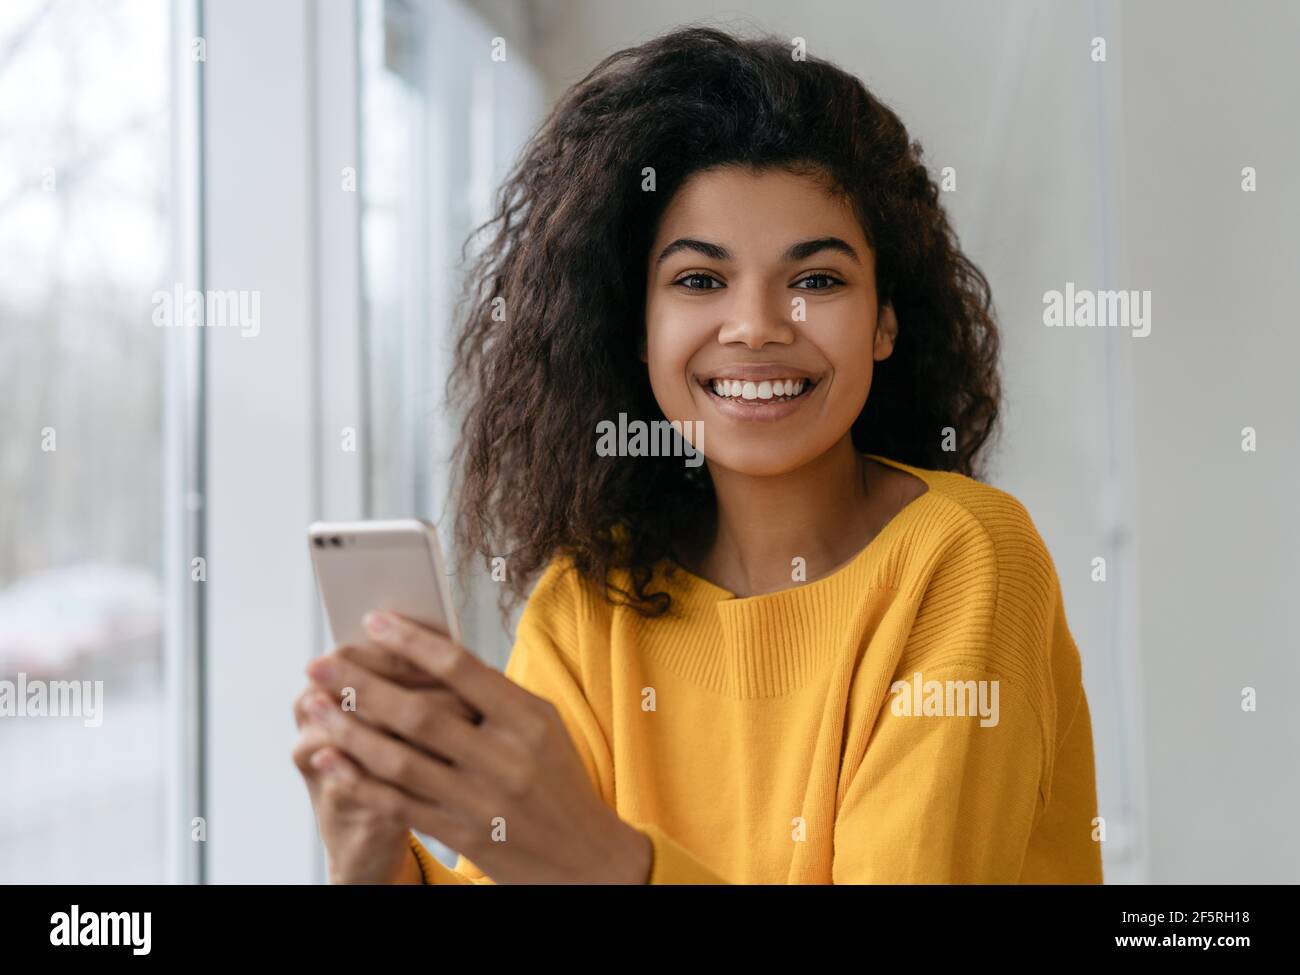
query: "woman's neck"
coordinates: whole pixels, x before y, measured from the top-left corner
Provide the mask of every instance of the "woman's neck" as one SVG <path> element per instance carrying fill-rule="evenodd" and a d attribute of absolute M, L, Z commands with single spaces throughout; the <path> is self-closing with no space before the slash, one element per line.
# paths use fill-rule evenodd
<path fill-rule="evenodd" d="M 716 496 L 716 513 L 711 532 L 705 531 L 692 571 L 739 596 L 755 595 L 787 588 L 799 580 L 810 581 L 827 574 L 852 559 L 888 521 L 899 493 L 897 480 L 882 476 L 884 468 L 860 455 L 848 436 L 812 463 L 783 475 L 756 477 L 709 465 Z M 797 559 L 802 559 L 802 575 L 796 575 Z"/>

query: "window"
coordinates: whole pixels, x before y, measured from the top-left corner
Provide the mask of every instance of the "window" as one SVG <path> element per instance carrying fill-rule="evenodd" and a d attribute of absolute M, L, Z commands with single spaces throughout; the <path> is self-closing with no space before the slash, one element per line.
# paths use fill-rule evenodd
<path fill-rule="evenodd" d="M 428 215 L 424 205 L 428 175 L 424 152 L 425 108 L 423 81 L 425 19 L 420 8 L 401 0 L 365 0 L 360 6 L 359 38 L 361 75 L 361 168 L 359 180 L 362 197 L 363 338 L 367 355 L 363 367 L 368 402 L 367 517 L 423 517 L 428 436 L 424 362 L 428 301 L 425 245 Z"/>
<path fill-rule="evenodd" d="M 167 691 L 164 679 L 164 470 L 165 330 L 154 327 L 155 297 L 174 282 L 171 10 L 166 0 L 107 0 L 94 3 L 7 3 L 0 6 L 0 410 L 4 503 L 0 505 L 0 681 L 6 681 L 17 711 L 0 716 L 0 860 L 6 882 L 119 883 L 167 881 L 164 821 L 169 784 Z"/>

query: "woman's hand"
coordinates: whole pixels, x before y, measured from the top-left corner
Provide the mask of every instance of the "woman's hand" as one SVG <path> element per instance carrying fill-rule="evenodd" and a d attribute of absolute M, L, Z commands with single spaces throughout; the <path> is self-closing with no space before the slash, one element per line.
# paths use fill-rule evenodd
<path fill-rule="evenodd" d="M 330 691 L 312 682 L 295 700 L 293 711 L 300 735 L 293 752 L 293 761 L 305 779 L 326 852 L 330 883 L 421 883 L 421 875 L 408 841 L 407 825 L 374 808 L 357 802 L 350 785 L 366 774 L 330 742 L 327 718 L 335 712 L 342 713 L 341 700 Z M 358 647 L 347 646 L 337 649 L 334 654 L 411 687 L 435 688 L 438 682 L 404 660 L 372 646 Z M 441 693 L 447 700 L 447 706 L 469 718 L 474 717 L 455 696 L 444 688 Z"/>
<path fill-rule="evenodd" d="M 556 708 L 549 702 L 528 692 L 444 636 L 403 618 L 373 613 L 366 619 L 372 640 L 443 686 L 409 687 L 337 652 L 317 659 L 307 667 L 312 680 L 338 697 L 345 687 L 355 689 L 355 712 L 332 707 L 323 724 L 328 742 L 352 760 L 359 775 L 338 787 L 353 808 L 367 810 L 375 822 L 403 823 L 436 838 L 469 859 L 497 883 L 647 883 L 653 854 L 647 836 L 621 820 L 597 795 Z M 376 870 L 392 869 L 394 855 L 381 845 L 386 857 Z"/>

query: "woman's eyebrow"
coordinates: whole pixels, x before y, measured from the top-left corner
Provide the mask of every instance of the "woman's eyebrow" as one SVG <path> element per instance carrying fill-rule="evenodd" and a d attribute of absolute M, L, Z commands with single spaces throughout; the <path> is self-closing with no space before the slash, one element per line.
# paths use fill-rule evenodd
<path fill-rule="evenodd" d="M 732 261 L 732 253 L 723 246 L 691 238 L 678 238 L 664 248 L 656 260 L 656 268 L 674 254 L 683 251 L 693 251 L 701 254 L 713 260 L 722 261 Z"/>
<path fill-rule="evenodd" d="M 823 250 L 830 250 L 840 252 L 852 259 L 856 263 L 861 263 L 857 253 L 853 247 L 842 239 L 834 236 L 830 236 L 803 241 L 792 245 L 782 259 L 788 262 L 803 260 Z"/>
<path fill-rule="evenodd" d="M 830 250 L 840 252 L 848 256 L 856 263 L 861 263 L 858 254 L 852 246 L 839 237 L 830 236 L 800 241 L 790 246 L 781 259 L 785 262 L 801 261 L 824 250 Z M 656 268 L 672 255 L 681 251 L 693 251 L 713 260 L 722 261 L 731 261 L 734 257 L 728 249 L 720 245 L 692 238 L 678 238 L 664 248 L 656 260 Z"/>

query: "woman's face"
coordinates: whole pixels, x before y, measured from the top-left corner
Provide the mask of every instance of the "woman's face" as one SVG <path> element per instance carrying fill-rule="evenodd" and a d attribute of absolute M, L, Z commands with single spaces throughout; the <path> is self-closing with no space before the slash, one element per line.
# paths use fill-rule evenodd
<path fill-rule="evenodd" d="M 874 362 L 890 356 L 896 330 L 892 309 L 878 307 L 873 254 L 848 202 L 831 196 L 814 179 L 781 170 L 753 171 L 730 165 L 694 174 L 669 202 L 648 257 L 645 360 L 656 399 L 667 419 L 703 423 L 702 449 L 711 465 L 759 477 L 792 472 L 823 454 L 847 434 L 868 398 Z"/>

